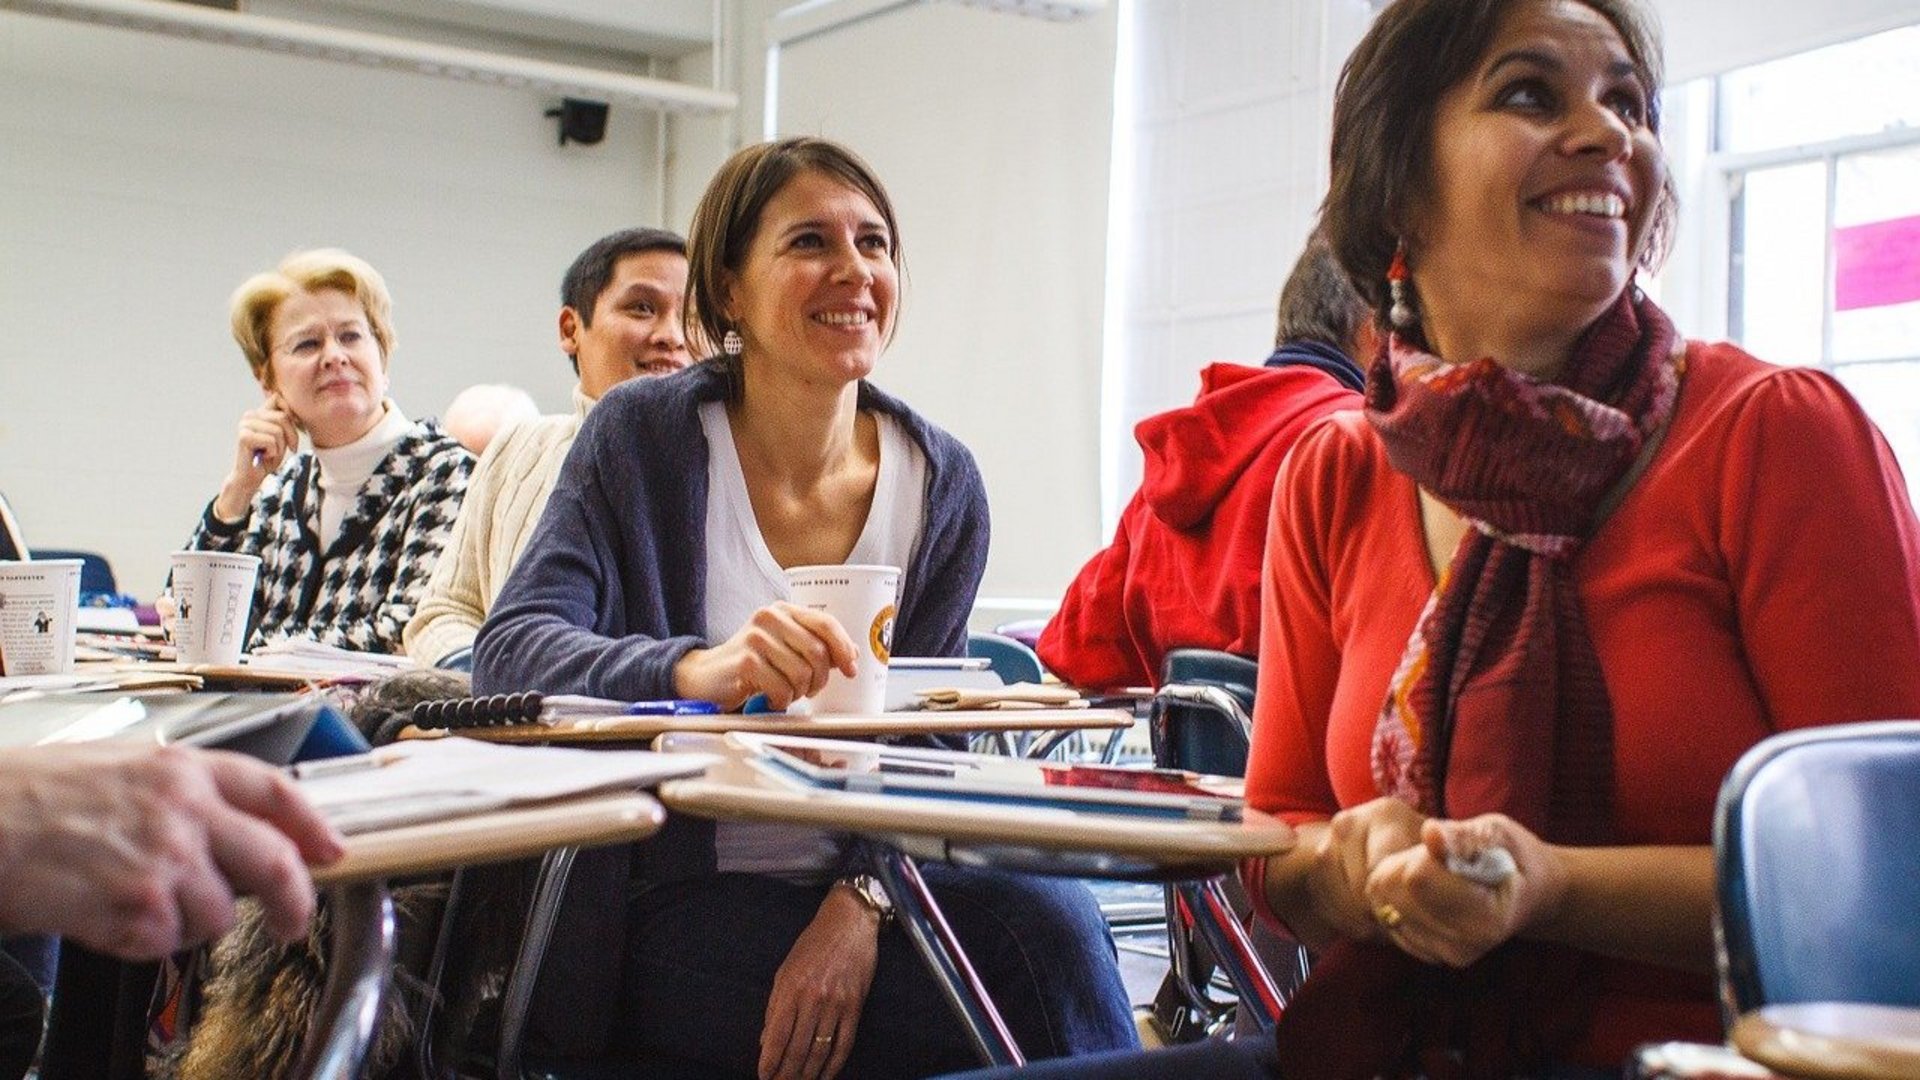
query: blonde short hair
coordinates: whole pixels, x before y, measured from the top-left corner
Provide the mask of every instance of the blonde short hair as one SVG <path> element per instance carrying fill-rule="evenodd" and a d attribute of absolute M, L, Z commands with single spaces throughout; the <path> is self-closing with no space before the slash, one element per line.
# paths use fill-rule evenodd
<path fill-rule="evenodd" d="M 383 278 L 371 265 L 342 249 L 328 248 L 297 251 L 285 257 L 275 269 L 254 275 L 237 288 L 230 301 L 230 317 L 233 336 L 245 356 L 256 380 L 266 385 L 270 368 L 272 320 L 280 304 L 297 292 L 335 289 L 350 295 L 361 305 L 384 360 L 391 355 L 394 339 L 391 321 L 391 298 Z"/>

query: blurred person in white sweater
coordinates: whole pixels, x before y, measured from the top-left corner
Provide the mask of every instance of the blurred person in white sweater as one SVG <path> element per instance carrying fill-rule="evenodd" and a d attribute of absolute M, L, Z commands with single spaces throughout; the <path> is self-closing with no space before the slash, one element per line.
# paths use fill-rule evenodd
<path fill-rule="evenodd" d="M 606 391 L 629 378 L 671 374 L 691 362 L 681 309 L 688 275 L 684 238 L 668 230 L 630 227 L 601 238 L 576 257 L 563 278 L 558 326 L 560 347 L 570 358 L 578 376 L 572 413 L 542 416 L 513 425 L 496 437 L 476 466 L 450 539 L 403 638 L 408 656 L 431 666 L 469 650 L 495 598 L 539 520 L 561 466 L 588 411 Z"/>

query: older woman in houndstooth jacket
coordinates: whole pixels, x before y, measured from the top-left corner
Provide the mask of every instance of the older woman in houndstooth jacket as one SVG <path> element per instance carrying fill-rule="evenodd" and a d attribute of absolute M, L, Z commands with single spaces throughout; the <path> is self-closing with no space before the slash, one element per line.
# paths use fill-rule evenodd
<path fill-rule="evenodd" d="M 391 301 L 384 280 L 369 264 L 341 250 L 322 249 L 296 253 L 239 286 L 231 303 L 232 330 L 266 399 L 240 418 L 234 463 L 187 544 L 190 549 L 242 552 L 262 558 L 253 614 L 253 643 L 277 637 L 305 637 L 352 650 L 399 653 L 402 633 L 451 529 L 472 465 L 472 457 L 433 423 L 410 421 L 386 395 L 392 342 Z M 303 432 L 313 449 L 299 449 Z"/>

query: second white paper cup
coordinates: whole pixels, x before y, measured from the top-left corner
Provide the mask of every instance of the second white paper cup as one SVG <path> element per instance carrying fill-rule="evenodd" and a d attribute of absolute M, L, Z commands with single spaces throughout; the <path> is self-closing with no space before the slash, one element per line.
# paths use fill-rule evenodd
<path fill-rule="evenodd" d="M 79 591 L 83 561 L 76 558 L 26 561 L 0 561 L 0 674 L 11 676 L 67 673 L 73 670 Z"/>
<path fill-rule="evenodd" d="M 246 643 L 260 561 L 257 556 L 235 553 L 196 551 L 172 552 L 172 576 L 170 590 L 178 607 L 173 638 L 181 663 L 236 664 Z"/>
<path fill-rule="evenodd" d="M 810 700 L 813 713 L 874 714 L 885 711 L 887 667 L 891 652 L 899 567 L 872 565 L 796 566 L 786 571 L 790 600 L 797 605 L 826 612 L 839 622 L 855 646 L 858 674 L 851 679 L 835 670 L 822 691 Z"/>

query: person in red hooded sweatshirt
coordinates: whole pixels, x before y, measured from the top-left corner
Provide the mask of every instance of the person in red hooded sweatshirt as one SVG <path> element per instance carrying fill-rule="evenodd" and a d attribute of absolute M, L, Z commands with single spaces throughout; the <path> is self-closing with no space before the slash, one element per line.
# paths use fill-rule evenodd
<path fill-rule="evenodd" d="M 1201 392 L 1192 405 L 1146 418 L 1135 429 L 1145 458 L 1143 483 L 1126 508 L 1112 543 L 1084 565 L 1037 642 L 1037 651 L 1050 670 L 1069 684 L 1096 689 L 1158 684 L 1163 655 L 1178 647 L 1210 648 L 1252 657 L 1259 640 L 1260 571 L 1274 476 L 1297 436 L 1316 420 L 1333 411 L 1360 407 L 1364 373 L 1353 357 L 1370 358 L 1376 344 L 1370 313 L 1317 233 L 1298 260 L 1280 294 L 1275 349 L 1261 367 L 1215 362 L 1201 372 Z"/>

